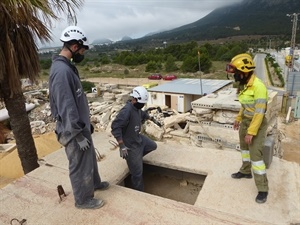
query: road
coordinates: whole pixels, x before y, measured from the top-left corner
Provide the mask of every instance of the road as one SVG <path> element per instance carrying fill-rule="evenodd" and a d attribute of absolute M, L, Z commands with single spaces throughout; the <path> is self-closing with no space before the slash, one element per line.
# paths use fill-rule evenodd
<path fill-rule="evenodd" d="M 267 69 L 265 64 L 265 60 L 266 54 L 260 53 L 258 54 L 256 54 L 254 58 L 254 62 L 256 66 L 255 73 L 259 79 L 260 78 L 263 81 L 267 88 L 268 89 L 272 90 L 277 91 L 279 96 L 281 96 L 285 93 L 285 89 L 272 86 L 269 79 Z M 282 61 L 281 59 L 279 65 L 284 70 L 286 67 L 284 63 L 284 58 L 281 54 L 283 60 L 283 64 Z M 285 73 L 285 77 L 286 75 L 288 73 Z M 279 58 L 280 58 L 279 54 L 278 57 Z"/>

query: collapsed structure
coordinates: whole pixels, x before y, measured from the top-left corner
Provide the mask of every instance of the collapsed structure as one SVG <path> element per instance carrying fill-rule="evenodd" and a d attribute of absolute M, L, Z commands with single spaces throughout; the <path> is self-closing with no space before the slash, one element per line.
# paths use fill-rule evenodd
<path fill-rule="evenodd" d="M 120 158 L 116 148 L 111 148 L 110 123 L 123 105 L 129 98 L 132 87 L 123 87 L 118 85 L 102 84 L 97 87 L 101 91 L 101 96 L 96 93 L 87 93 L 90 103 L 91 119 L 97 130 L 107 132 L 95 132 L 94 137 L 95 145 L 104 157 L 99 162 L 104 179 L 111 183 L 110 189 L 105 192 L 95 192 L 95 196 L 105 200 L 107 204 L 98 213 L 75 210 L 68 178 L 68 166 L 63 148 L 43 158 L 40 162 L 39 168 L 1 189 L 1 201 L 4 206 L 0 222 L 7 223 L 13 218 L 25 219 L 34 224 L 80 223 L 97 224 L 101 215 L 101 223 L 110 224 L 143 224 L 147 223 L 184 224 L 195 224 L 199 223 L 212 224 L 237 223 L 248 224 L 295 224 L 299 222 L 299 165 L 277 158 L 273 158 L 273 162 L 268 172 L 272 194 L 263 208 L 252 200 L 257 191 L 251 180 L 241 180 L 232 179 L 229 174 L 240 165 L 240 156 L 236 150 L 238 146 L 238 133 L 232 129 L 232 123 L 238 111 L 239 106 L 235 89 L 230 87 L 192 101 L 192 108 L 189 112 L 179 113 L 167 106 L 161 105 L 147 105 L 147 110 L 155 117 L 154 121 L 147 121 L 144 127 L 144 132 L 158 140 L 158 150 L 144 157 L 144 164 L 156 168 L 158 175 L 169 176 L 173 186 L 180 188 L 176 195 L 190 194 L 190 188 L 198 190 L 191 203 L 181 202 L 177 199 L 171 199 L 169 195 L 163 196 L 150 192 L 144 193 L 127 188 L 124 181 L 127 177 L 129 172 L 125 161 Z M 38 106 L 29 113 L 33 133 L 39 134 L 53 130 L 55 123 L 51 117 L 49 105 L 45 90 L 33 90 L 24 94 L 28 102 L 33 102 Z M 269 90 L 268 110 L 266 114 L 269 121 L 268 138 L 274 139 L 273 146 L 274 154 L 279 156 L 280 150 L 280 141 L 276 125 L 277 121 L 277 93 Z M 67 194 L 63 201 L 57 197 L 56 185 L 62 185 Z M 157 179 L 154 185 L 166 189 Z M 169 185 L 166 192 L 171 192 Z M 39 207 L 45 204 L 49 207 Z M 172 178 L 176 174 L 178 179 Z M 142 217 L 132 216 L 138 214 Z"/>
<path fill-rule="evenodd" d="M 188 112 L 181 113 L 167 105 L 147 104 L 146 109 L 155 120 L 145 122 L 144 132 L 157 141 L 163 141 L 174 140 L 180 143 L 190 144 L 200 147 L 207 147 L 216 149 L 239 150 L 239 145 L 238 132 L 233 130 L 233 124 L 240 107 L 237 97 L 236 89 L 231 87 L 231 81 L 210 89 L 215 93 L 210 93 L 191 101 L 191 108 Z M 133 88 L 125 86 L 121 87 L 116 84 L 99 84 L 95 89 L 96 91 L 87 94 L 90 104 L 91 122 L 94 124 L 96 131 L 105 131 L 110 132 L 110 126 L 112 121 L 129 98 L 129 94 Z M 266 166 L 269 167 L 272 161 L 273 155 L 282 159 L 283 153 L 280 145 L 281 137 L 280 133 L 277 127 L 277 113 L 279 110 L 279 103 L 277 100 L 277 92 L 269 90 L 269 98 L 266 115 L 269 122 L 265 144 L 264 154 Z M 34 103 L 41 106 L 33 110 L 29 115 L 33 134 L 40 134 L 55 130 L 55 121 L 51 118 L 51 114 L 49 104 L 45 95 L 45 89 L 26 92 L 25 95 L 28 103 Z M 155 90 L 160 86 L 156 86 L 153 90 L 149 90 L 151 103 L 153 100 L 153 96 L 158 94 Z M 219 82 L 207 82 L 208 86 Z M 163 95 L 170 95 L 165 91 Z M 191 84 L 191 78 L 187 81 Z M 177 93 L 170 93 L 175 96 Z"/>

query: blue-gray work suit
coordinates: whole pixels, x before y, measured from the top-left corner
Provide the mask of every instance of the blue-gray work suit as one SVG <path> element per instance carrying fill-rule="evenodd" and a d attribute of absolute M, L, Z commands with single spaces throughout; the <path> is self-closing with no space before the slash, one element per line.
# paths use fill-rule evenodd
<path fill-rule="evenodd" d="M 158 145 L 153 141 L 144 135 L 140 134 L 142 122 L 143 121 L 149 118 L 149 115 L 145 112 L 133 106 L 133 105 L 129 100 L 121 110 L 113 122 L 111 126 L 113 135 L 117 141 L 122 140 L 127 148 L 129 148 L 128 155 L 126 159 L 129 170 L 131 174 L 131 179 L 133 188 L 140 191 L 144 191 L 143 172 L 143 156 L 156 149 Z"/>
<path fill-rule="evenodd" d="M 68 59 L 62 56 L 54 56 L 52 60 L 52 64 L 50 72 L 49 83 L 49 87 L 50 103 L 52 115 L 56 120 L 56 133 L 58 141 L 65 147 L 66 154 L 69 161 L 69 174 L 75 200 L 76 204 L 82 204 L 89 199 L 94 198 L 94 189 L 100 185 L 101 181 L 100 176 L 98 172 L 98 168 L 95 151 L 91 135 L 91 127 L 89 115 L 90 115 L 88 103 L 82 87 L 76 67 L 70 63 Z M 80 133 L 89 140 L 91 144 L 90 148 L 85 151 L 80 150 L 80 148 L 76 140 L 76 136 Z"/>

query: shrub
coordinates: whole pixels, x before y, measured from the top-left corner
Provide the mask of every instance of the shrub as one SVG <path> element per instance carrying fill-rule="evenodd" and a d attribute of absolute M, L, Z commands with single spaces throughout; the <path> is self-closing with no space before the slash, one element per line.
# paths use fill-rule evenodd
<path fill-rule="evenodd" d="M 86 92 L 91 93 L 92 92 L 92 88 L 96 86 L 95 85 L 93 82 L 85 81 L 81 81 L 82 86 L 85 93 Z"/>

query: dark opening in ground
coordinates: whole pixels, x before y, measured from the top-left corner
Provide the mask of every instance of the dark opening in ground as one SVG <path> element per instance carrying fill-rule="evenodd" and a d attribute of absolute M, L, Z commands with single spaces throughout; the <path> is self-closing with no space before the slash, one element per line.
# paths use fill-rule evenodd
<path fill-rule="evenodd" d="M 196 174 L 192 173 L 165 168 L 146 164 L 144 164 L 144 182 L 145 192 L 151 194 L 166 198 L 173 200 L 182 202 L 194 205 L 194 204 L 203 185 L 206 177 L 205 175 Z M 119 185 L 131 188 L 131 177 L 129 174 Z"/>

